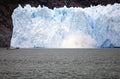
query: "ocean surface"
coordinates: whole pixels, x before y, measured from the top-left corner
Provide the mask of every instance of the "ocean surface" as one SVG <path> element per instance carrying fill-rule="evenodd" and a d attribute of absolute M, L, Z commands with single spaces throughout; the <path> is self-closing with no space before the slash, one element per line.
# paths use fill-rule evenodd
<path fill-rule="evenodd" d="M 38 49 L 19 49 L 9 50 L 2 48 L 0 48 L 0 79 L 120 79 L 120 50 L 119 48 L 109 49 Z"/>

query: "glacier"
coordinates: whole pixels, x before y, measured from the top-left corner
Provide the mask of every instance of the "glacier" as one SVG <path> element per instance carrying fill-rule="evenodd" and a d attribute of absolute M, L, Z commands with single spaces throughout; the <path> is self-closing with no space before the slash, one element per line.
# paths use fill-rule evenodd
<path fill-rule="evenodd" d="M 87 8 L 76 7 L 72 7 L 68 8 L 65 6 L 61 8 L 48 9 L 50 8 L 44 6 L 42 7 L 40 6 L 36 7 L 32 7 L 28 4 L 22 8 L 20 4 L 16 9 L 14 9 L 12 16 L 13 27 L 13 31 L 11 41 L 11 47 L 28 48 L 109 48 L 120 47 L 120 4 L 115 3 L 117 4 L 111 5 L 109 4 L 105 6 L 100 5 L 96 6 L 87 7 Z"/>

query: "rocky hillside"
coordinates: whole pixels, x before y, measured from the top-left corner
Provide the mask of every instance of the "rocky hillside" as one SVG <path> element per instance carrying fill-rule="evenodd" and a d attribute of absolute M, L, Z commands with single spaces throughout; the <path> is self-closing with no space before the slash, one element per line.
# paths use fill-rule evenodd
<path fill-rule="evenodd" d="M 50 8 L 59 7 L 63 7 L 65 5 L 68 7 L 79 7 L 77 6 L 82 7 L 89 7 L 91 5 L 96 5 L 101 4 L 103 5 L 116 3 L 120 3 L 120 0 L 0 0 L 0 47 L 8 47 L 10 46 L 10 42 L 12 34 L 12 28 L 13 28 L 11 16 L 13 11 L 18 5 L 19 4 L 21 4 L 23 6 L 26 4 L 31 4 L 32 6 L 36 6 L 40 5 L 43 6 L 43 5 L 48 7 Z"/>

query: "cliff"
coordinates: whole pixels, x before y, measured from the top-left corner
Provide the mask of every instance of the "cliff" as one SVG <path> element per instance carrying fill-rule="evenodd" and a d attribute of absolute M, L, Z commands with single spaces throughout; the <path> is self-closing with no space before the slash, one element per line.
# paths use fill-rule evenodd
<path fill-rule="evenodd" d="M 12 1 L 4 0 L 0 0 L 0 47 L 8 47 L 10 46 L 10 42 L 12 34 L 12 30 L 13 28 L 11 16 L 13 12 L 13 10 L 19 5 L 17 4 L 21 4 L 23 6 L 26 4 L 30 4 L 31 6 L 35 6 L 37 7 L 39 5 L 43 6 L 43 5 L 48 7 L 50 8 L 59 7 L 63 7 L 65 5 L 68 7 L 89 7 L 91 5 L 99 5 L 97 4 L 105 5 L 109 4 L 120 3 L 120 0 L 10 0 Z"/>

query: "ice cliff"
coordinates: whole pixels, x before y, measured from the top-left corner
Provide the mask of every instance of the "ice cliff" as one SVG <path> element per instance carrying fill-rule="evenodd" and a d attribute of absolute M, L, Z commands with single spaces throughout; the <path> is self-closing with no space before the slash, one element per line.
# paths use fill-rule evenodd
<path fill-rule="evenodd" d="M 53 10 L 46 7 L 37 6 L 39 7 L 35 8 L 37 7 L 32 7 L 29 5 L 27 5 L 23 8 L 19 5 L 14 11 L 12 15 L 13 26 L 13 32 L 11 41 L 11 45 L 12 47 L 29 48 L 109 48 L 120 47 L 120 4 L 113 4 L 115 5 L 100 6 L 102 5 L 88 7 L 88 8 L 73 7 L 69 8 L 65 7 L 61 8 L 54 8 Z"/>

